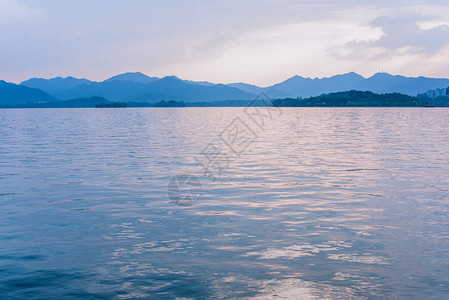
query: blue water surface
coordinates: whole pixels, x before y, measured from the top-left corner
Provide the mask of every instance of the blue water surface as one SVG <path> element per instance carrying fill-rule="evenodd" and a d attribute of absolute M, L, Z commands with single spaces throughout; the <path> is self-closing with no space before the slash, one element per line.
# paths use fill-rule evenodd
<path fill-rule="evenodd" d="M 448 299 L 449 293 L 449 108 L 286 108 L 263 126 L 259 126 L 240 108 L 128 108 L 120 109 L 0 109 L 0 299 L 393 299 Z M 190 174 L 201 179 L 202 193 L 193 206 L 181 206 L 167 196 L 167 185 L 176 174 Z M 236 116 L 251 136 L 247 145 L 233 152 L 225 142 Z M 207 173 L 199 162 L 208 152 L 214 160 Z M 179 194 L 190 193 L 188 184 Z"/>

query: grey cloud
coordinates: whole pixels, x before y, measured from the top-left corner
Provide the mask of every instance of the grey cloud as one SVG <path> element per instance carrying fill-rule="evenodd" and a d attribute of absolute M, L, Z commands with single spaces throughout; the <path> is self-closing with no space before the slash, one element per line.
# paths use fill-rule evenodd
<path fill-rule="evenodd" d="M 428 29 L 421 29 L 418 25 L 419 22 L 433 20 L 434 18 L 430 16 L 416 15 L 403 15 L 401 16 L 386 16 L 380 17 L 369 23 L 369 25 L 375 28 L 380 28 L 383 34 L 379 39 L 370 41 L 353 41 L 346 44 L 344 48 L 351 51 L 345 56 L 356 57 L 362 57 L 368 53 L 370 49 L 376 48 L 391 52 L 392 51 L 408 48 L 408 52 L 414 54 L 432 55 L 449 46 L 449 25 L 442 25 Z M 339 51 L 333 51 L 332 55 L 344 57 L 345 55 L 338 55 Z"/>
<path fill-rule="evenodd" d="M 397 49 L 405 47 L 412 47 L 414 52 L 434 53 L 449 45 L 449 25 L 441 25 L 437 27 L 429 29 L 420 29 L 417 23 L 420 21 L 431 20 L 432 18 L 428 16 L 421 16 L 392 17 L 381 17 L 372 22 L 373 26 L 381 28 L 384 34 L 379 40 L 372 42 L 370 46 L 386 48 L 387 49 Z"/>

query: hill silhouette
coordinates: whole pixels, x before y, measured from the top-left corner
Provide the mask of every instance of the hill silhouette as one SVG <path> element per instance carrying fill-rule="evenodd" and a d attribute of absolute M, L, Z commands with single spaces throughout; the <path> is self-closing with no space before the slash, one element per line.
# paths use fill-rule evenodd
<path fill-rule="evenodd" d="M 428 90 L 437 88 L 441 88 L 449 86 L 449 79 L 419 77 L 415 78 L 396 75 L 396 77 L 387 73 L 377 73 L 369 78 L 365 78 L 358 74 L 354 73 L 347 73 L 349 74 L 338 75 L 327 78 L 314 79 L 297 76 L 292 77 L 283 82 L 274 85 L 270 87 L 286 93 L 291 97 L 308 97 L 317 96 L 326 93 L 339 92 L 353 90 L 370 91 L 376 93 L 392 93 L 396 92 L 412 96 L 415 96 Z"/>
<path fill-rule="evenodd" d="M 140 82 L 120 80 L 109 80 L 102 82 L 98 82 L 77 86 L 73 88 L 57 94 L 55 96 L 62 99 L 67 99 L 94 96 L 100 96 L 115 101 L 130 101 L 137 102 L 169 100 L 178 100 L 182 101 L 189 100 L 196 100 L 209 101 L 235 99 L 250 99 L 256 96 L 238 89 L 221 84 L 207 85 L 201 85 L 192 83 L 188 83 L 176 77 L 169 76 L 146 84 Z"/>
<path fill-rule="evenodd" d="M 24 81 L 20 85 L 24 87 L 41 89 L 45 94 L 38 96 L 36 90 L 33 96 L 19 96 L 26 91 L 17 90 L 17 95 L 10 91 L 8 98 L 3 97 L 3 102 L 14 103 L 21 103 L 28 101 L 54 101 L 48 96 L 63 100 L 96 97 L 102 97 L 112 101 L 127 102 L 153 102 L 174 100 L 175 101 L 198 102 L 246 100 L 254 99 L 259 93 L 263 92 L 273 99 L 278 99 L 302 97 L 314 97 L 324 94 L 354 90 L 363 91 L 369 91 L 382 94 L 389 93 L 400 93 L 411 96 L 426 93 L 429 89 L 444 88 L 449 87 L 449 79 L 442 78 L 408 77 L 383 73 L 379 73 L 367 78 L 353 72 L 334 76 L 327 78 L 307 78 L 299 76 L 294 76 L 280 83 L 265 87 L 261 87 L 246 83 L 216 84 L 205 81 L 193 81 L 181 79 L 173 75 L 162 78 L 148 76 L 140 72 L 129 72 L 114 76 L 101 82 L 90 81 L 86 79 L 79 79 L 72 77 L 58 77 L 50 79 L 34 78 Z"/>
<path fill-rule="evenodd" d="M 156 81 L 160 79 L 161 78 L 155 77 L 150 77 L 140 72 L 128 72 L 126 73 L 120 74 L 112 77 L 104 81 L 105 82 L 118 81 L 128 81 L 142 83 L 148 83 Z"/>
<path fill-rule="evenodd" d="M 0 106 L 7 106 L 21 104 L 29 103 L 50 102 L 58 101 L 59 100 L 39 89 L 31 88 L 24 86 L 10 83 L 0 80 Z"/>
<path fill-rule="evenodd" d="M 274 105 L 280 107 L 409 107 L 424 106 L 426 103 L 419 102 L 418 98 L 398 93 L 377 94 L 372 92 L 351 90 L 351 91 L 333 93 L 320 95 L 321 96 L 306 98 L 297 98 L 295 99 L 291 98 L 274 100 Z"/>
<path fill-rule="evenodd" d="M 86 79 L 78 79 L 70 76 L 65 78 L 59 77 L 49 79 L 37 78 L 32 78 L 19 84 L 32 88 L 36 88 L 40 89 L 49 94 L 53 95 L 74 87 L 83 84 L 88 84 L 92 82 Z"/>

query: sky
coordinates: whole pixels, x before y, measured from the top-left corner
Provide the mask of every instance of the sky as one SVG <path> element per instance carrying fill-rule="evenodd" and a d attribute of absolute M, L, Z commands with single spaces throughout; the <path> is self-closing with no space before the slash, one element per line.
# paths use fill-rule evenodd
<path fill-rule="evenodd" d="M 449 77 L 449 7 L 446 0 L 423 1 L 419 0 L 378 0 L 374 1 L 360 0 L 304 0 L 300 1 L 282 0 L 193 0 L 189 1 L 173 0 L 160 1 L 146 0 L 0 0 L 0 80 L 17 83 L 32 77 L 46 78 L 71 76 L 99 81 L 124 72 L 141 72 L 150 76 L 162 77 L 172 75 L 191 80 L 204 80 L 217 83 L 243 82 L 265 86 L 275 84 L 295 75 L 307 77 L 325 77 L 354 71 L 366 77 L 380 71 L 408 76 Z"/>

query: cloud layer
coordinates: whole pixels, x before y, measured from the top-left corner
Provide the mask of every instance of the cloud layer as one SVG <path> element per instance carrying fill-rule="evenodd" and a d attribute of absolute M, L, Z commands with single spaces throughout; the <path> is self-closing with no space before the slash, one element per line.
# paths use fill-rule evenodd
<path fill-rule="evenodd" d="M 174 74 L 189 79 L 222 82 L 242 81 L 268 85 L 295 74 L 323 77 L 352 70 L 369 76 L 380 68 L 393 73 L 449 77 L 449 64 L 446 60 L 449 42 L 449 10 L 443 1 L 384 1 L 351 0 L 340 3 L 336 1 L 300 1 L 280 0 L 214 1 L 196 0 L 190 1 L 96 0 L 62 1 L 0 0 L 0 79 L 18 81 L 34 76 L 50 77 L 72 75 L 98 80 L 126 71 L 141 71 L 150 75 L 161 76 Z"/>

